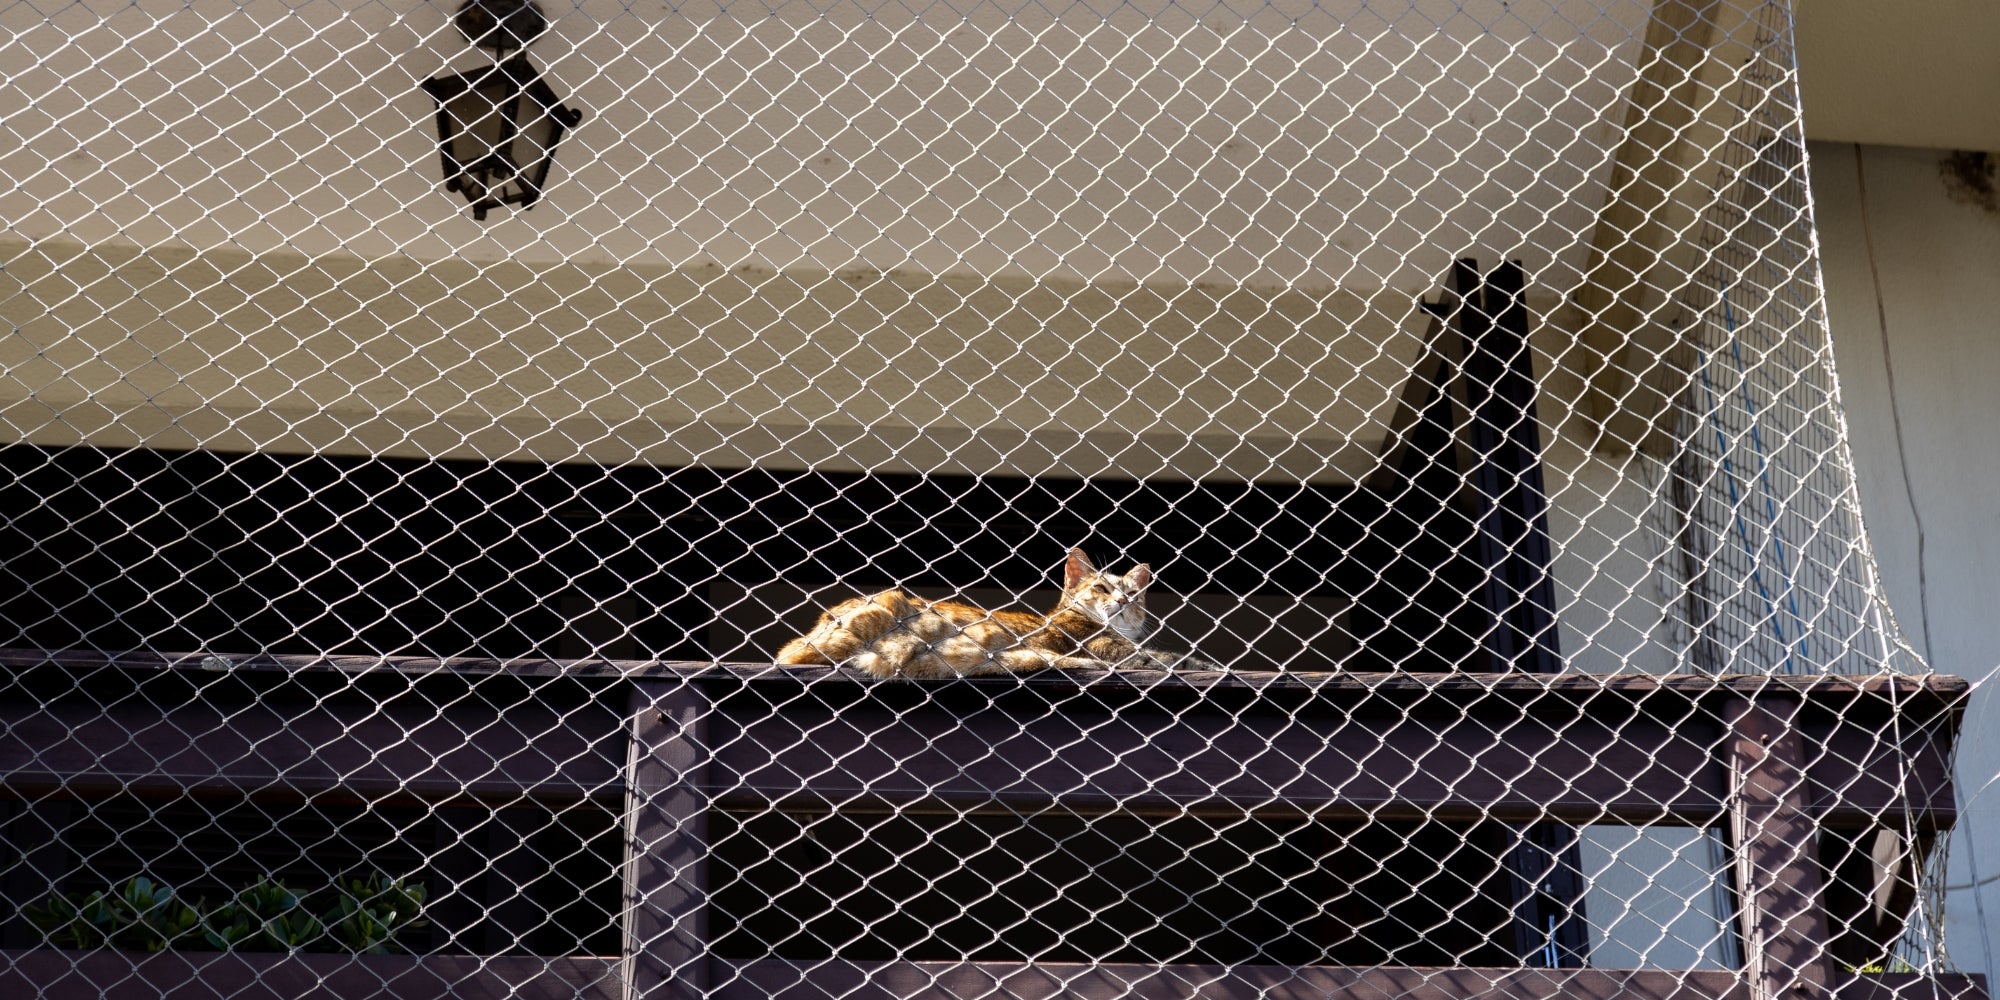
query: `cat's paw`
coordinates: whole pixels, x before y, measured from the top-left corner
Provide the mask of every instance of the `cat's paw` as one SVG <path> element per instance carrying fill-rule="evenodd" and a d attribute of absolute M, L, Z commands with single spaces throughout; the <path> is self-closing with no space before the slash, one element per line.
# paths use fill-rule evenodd
<path fill-rule="evenodd" d="M 1169 671 L 1175 669 L 1174 663 L 1179 658 L 1176 654 L 1144 649 L 1138 649 L 1112 664 L 1117 668 L 1126 669 Z"/>
<path fill-rule="evenodd" d="M 877 652 L 871 650 L 858 653 L 846 660 L 845 665 L 859 670 L 874 677 L 888 679 L 896 679 L 901 675 L 894 662 Z"/>
<path fill-rule="evenodd" d="M 1224 671 L 1225 667 L 1191 653 L 1184 653 L 1150 650 L 1140 650 L 1132 659 L 1145 661 L 1128 664 L 1143 669 L 1153 669 L 1167 671 Z"/>

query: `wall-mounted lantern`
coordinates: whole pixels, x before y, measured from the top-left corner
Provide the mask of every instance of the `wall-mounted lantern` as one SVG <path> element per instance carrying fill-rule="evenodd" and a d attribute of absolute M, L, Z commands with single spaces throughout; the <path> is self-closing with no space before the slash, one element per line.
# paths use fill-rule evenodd
<path fill-rule="evenodd" d="M 467 0 L 454 18 L 455 25 L 477 46 L 495 49 L 495 63 L 469 72 L 447 74 L 422 82 L 423 89 L 436 101 L 440 152 L 446 188 L 466 195 L 476 219 L 483 220 L 488 210 L 506 205 L 531 206 L 542 195 L 557 148 L 567 132 L 583 119 L 583 111 L 566 108 L 525 55 L 525 47 L 548 27 L 546 19 L 532 0 Z"/>

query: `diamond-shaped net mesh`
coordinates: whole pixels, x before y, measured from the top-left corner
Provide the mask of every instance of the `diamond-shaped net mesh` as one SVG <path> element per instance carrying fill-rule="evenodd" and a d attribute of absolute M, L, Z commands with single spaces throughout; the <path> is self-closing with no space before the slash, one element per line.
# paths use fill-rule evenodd
<path fill-rule="evenodd" d="M 1945 954 L 1938 891 L 1963 681 L 1929 673 L 1890 621 L 1861 524 L 1828 343 L 1786 4 L 1741 0 L 659 4 L 429 4 L 0 0 L 0 730 L 0 993 L 44 997 L 115 995 L 788 997 L 1802 995 L 1984 996 Z"/>

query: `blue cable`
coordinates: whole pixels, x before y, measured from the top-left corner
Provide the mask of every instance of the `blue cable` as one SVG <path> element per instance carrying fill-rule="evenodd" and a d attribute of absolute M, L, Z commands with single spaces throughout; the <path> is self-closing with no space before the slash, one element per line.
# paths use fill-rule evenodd
<path fill-rule="evenodd" d="M 1702 383 L 1707 396 L 1708 410 L 1717 440 L 1734 522 L 1750 566 L 1751 580 L 1767 608 L 1767 617 L 1781 646 L 1786 649 L 1788 662 L 1791 655 L 1790 646 L 1785 638 L 1782 623 L 1778 618 L 1775 605 L 1762 581 L 1755 554 L 1741 510 L 1741 505 L 1727 437 L 1719 416 L 1719 404 L 1709 374 L 1709 351 L 1697 341 Z M 1733 340 L 1733 319 L 1729 323 Z"/>
<path fill-rule="evenodd" d="M 1787 606 L 1795 626 L 1799 660 L 1810 662 L 1803 622 L 1797 605 L 1795 584 L 1790 574 L 1768 471 L 1768 463 L 1761 440 L 1760 424 L 1757 418 L 1757 409 L 1750 394 L 1732 309 L 1725 288 L 1720 295 L 1727 330 L 1730 336 L 1731 350 L 1748 416 L 1753 449 L 1757 457 L 1759 482 L 1764 496 L 1767 518 L 1784 588 Z M 1786 658 L 1788 673 L 1795 673 L 1797 665 L 1788 646 Z"/>

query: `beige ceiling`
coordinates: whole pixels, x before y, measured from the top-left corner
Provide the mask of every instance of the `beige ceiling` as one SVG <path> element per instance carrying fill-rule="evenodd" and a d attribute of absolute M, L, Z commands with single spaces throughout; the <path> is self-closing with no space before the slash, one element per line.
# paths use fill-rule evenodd
<path fill-rule="evenodd" d="M 1951 149 L 2000 150 L 2000 0 L 1800 0 L 1796 27 L 1807 135 L 1812 139 Z"/>

